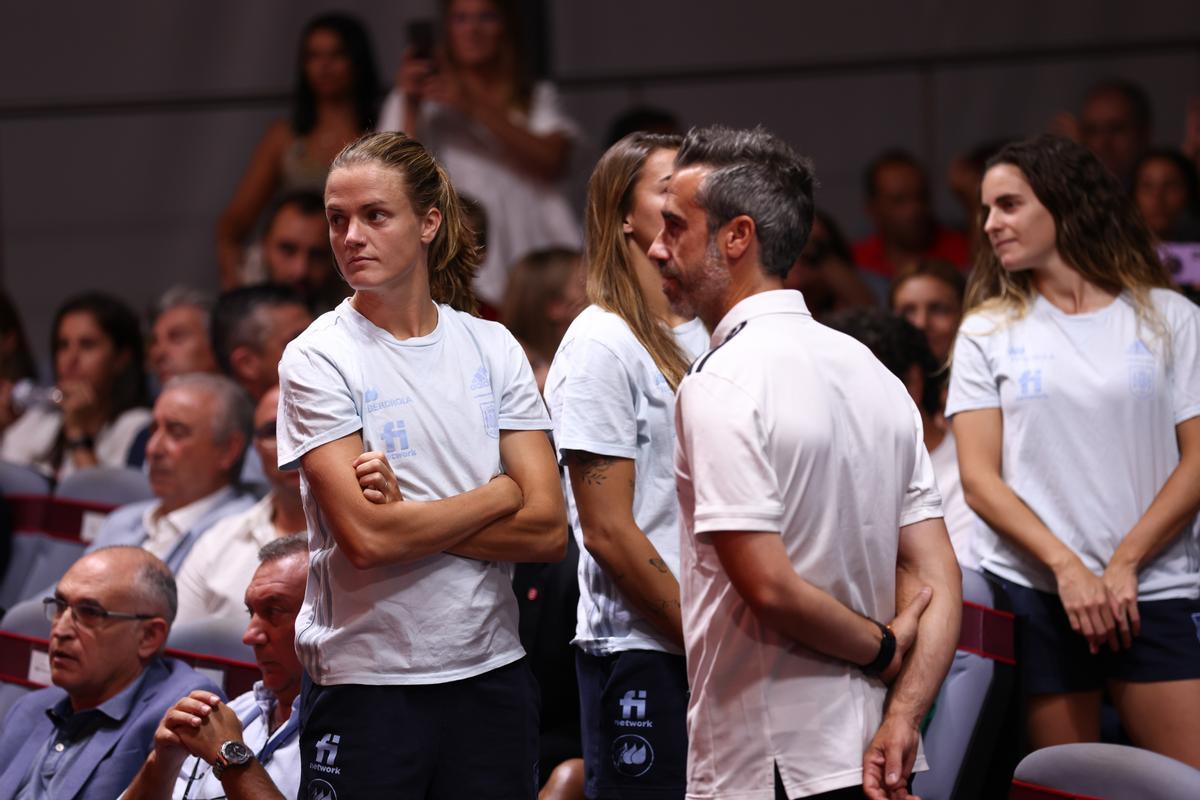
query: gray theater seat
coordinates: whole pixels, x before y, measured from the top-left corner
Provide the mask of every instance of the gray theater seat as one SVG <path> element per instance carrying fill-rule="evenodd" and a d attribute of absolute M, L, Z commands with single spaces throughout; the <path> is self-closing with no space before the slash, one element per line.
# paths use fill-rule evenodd
<path fill-rule="evenodd" d="M 1024 784 L 1060 792 L 1071 792 L 1114 800 L 1179 800 L 1183 798 L 1200 798 L 1200 771 L 1165 756 L 1137 748 L 1113 744 L 1087 743 L 1054 746 L 1035 751 L 1020 762 L 1014 775 L 1014 789 Z"/>
<path fill-rule="evenodd" d="M 1014 676 L 1013 667 L 978 654 L 960 649 L 955 654 L 953 662 L 936 699 L 934 715 L 924 735 L 925 754 L 931 769 L 914 777 L 914 792 L 925 800 L 946 800 L 981 797 L 987 781 L 990 761 L 995 751 L 995 739 L 1013 694 Z M 963 569 L 963 601 L 988 608 L 997 606 L 991 586 L 980 573 Z"/>

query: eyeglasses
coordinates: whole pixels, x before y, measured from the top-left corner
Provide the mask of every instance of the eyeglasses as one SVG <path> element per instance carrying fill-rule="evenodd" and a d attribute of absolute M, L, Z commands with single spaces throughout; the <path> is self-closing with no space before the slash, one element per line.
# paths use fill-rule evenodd
<path fill-rule="evenodd" d="M 46 618 L 51 622 L 56 622 L 68 608 L 71 610 L 74 621 L 82 627 L 93 627 L 107 619 L 130 620 L 146 620 L 155 618 L 159 615 L 109 611 L 96 603 L 86 601 L 75 603 L 69 603 L 65 600 L 55 597 L 49 597 L 43 599 Z"/>

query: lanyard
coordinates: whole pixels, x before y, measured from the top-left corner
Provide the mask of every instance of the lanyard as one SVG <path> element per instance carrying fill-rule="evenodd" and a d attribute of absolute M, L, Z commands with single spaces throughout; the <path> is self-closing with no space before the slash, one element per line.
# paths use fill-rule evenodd
<path fill-rule="evenodd" d="M 270 737 L 256 756 L 260 763 L 265 767 L 270 761 L 276 751 L 290 740 L 298 732 L 299 724 L 299 716 L 295 709 L 283 727 Z M 250 712 L 243 718 L 238 718 L 244 729 L 262 715 L 262 708 L 256 703 Z"/>

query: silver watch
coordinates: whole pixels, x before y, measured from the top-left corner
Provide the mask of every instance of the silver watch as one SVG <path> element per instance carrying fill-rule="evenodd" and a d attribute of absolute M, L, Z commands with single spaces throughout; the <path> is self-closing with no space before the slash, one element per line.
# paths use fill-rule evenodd
<path fill-rule="evenodd" d="M 218 750 L 218 756 L 212 767 L 213 774 L 219 780 L 227 769 L 245 766 L 253 757 L 253 751 L 240 741 L 228 740 L 221 744 Z"/>

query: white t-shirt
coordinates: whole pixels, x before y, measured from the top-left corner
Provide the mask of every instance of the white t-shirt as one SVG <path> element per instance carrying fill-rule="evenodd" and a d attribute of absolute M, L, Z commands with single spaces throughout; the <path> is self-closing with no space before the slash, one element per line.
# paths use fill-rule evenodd
<path fill-rule="evenodd" d="M 1124 294 L 1098 312 L 1065 314 L 1039 295 L 1023 319 L 1006 319 L 1000 312 L 974 313 L 963 321 L 956 344 L 946 414 L 1000 407 L 1003 420 L 1002 477 L 1022 501 L 1096 574 L 1101 574 L 1118 544 L 1139 520 L 1179 462 L 1175 425 L 1200 414 L 1200 309 L 1174 291 L 1154 289 L 1150 297 L 1170 332 L 1171 361 L 1166 358 L 1167 343 L 1157 340 L 1138 319 L 1132 300 Z M 1194 521 L 1139 573 L 1139 600 L 1200 596 L 1200 548 Z M 1057 591 L 1053 574 L 1030 554 L 985 527 L 979 541 L 982 567 L 1006 579 L 1046 592 Z"/>
<path fill-rule="evenodd" d="M 589 306 L 572 322 L 559 346 L 546 380 L 545 396 L 554 424 L 554 436 L 561 464 L 563 450 L 576 450 L 635 460 L 633 518 L 675 576 L 679 571 L 679 522 L 673 466 L 674 440 L 674 391 L 622 318 L 597 306 Z M 615 584 L 584 547 L 578 512 L 568 475 L 563 480 L 568 506 L 568 519 L 580 548 L 578 575 L 580 592 L 575 643 L 590 655 L 601 656 L 634 649 L 679 653 L 679 649 L 631 607 Z M 675 338 L 689 360 L 707 348 L 708 336 L 699 318 L 674 328 Z"/>
<path fill-rule="evenodd" d="M 963 568 L 979 570 L 979 556 L 976 542 L 979 527 L 982 523 L 966 503 L 959 472 L 956 443 L 952 431 L 947 430 L 941 443 L 929 453 L 944 511 L 944 521 L 959 563 Z"/>
<path fill-rule="evenodd" d="M 485 257 L 473 284 L 478 297 L 495 306 L 502 305 L 509 272 L 516 261 L 534 250 L 552 247 L 580 248 L 582 237 L 578 216 L 566 198 L 565 181 L 551 182 L 533 175 L 516 165 L 503 144 L 482 124 L 470 120 L 454 109 L 427 101 L 421 105 L 417 137 L 429 147 L 448 172 L 457 191 L 479 202 L 487 214 L 487 243 Z M 528 113 L 511 112 L 511 122 L 541 136 L 559 132 L 574 140 L 580 136 L 577 124 L 563 111 L 555 87 L 541 81 L 533 86 Z M 397 88 L 388 95 L 381 109 L 378 130 L 402 131 L 404 96 Z"/>
<path fill-rule="evenodd" d="M 789 797 L 800 797 L 862 783 L 862 755 L 882 720 L 886 685 L 864 675 L 859 667 L 809 651 L 760 622 L 731 583 L 717 555 L 712 537 L 726 531 L 779 531 L 792 566 L 800 576 L 858 613 L 885 622 L 895 615 L 895 579 L 900 528 L 942 514 L 919 414 L 904 386 L 858 341 L 813 321 L 799 292 L 782 290 L 752 295 L 731 308 L 712 334 L 714 348 L 697 360 L 677 392 L 677 477 L 683 525 L 680 572 L 690 698 L 688 713 L 688 798 L 774 799 L 773 767 L 776 763 Z M 916 769 L 925 769 L 924 757 L 918 754 Z"/>
<path fill-rule="evenodd" d="M 483 485 L 502 471 L 498 441 L 501 430 L 549 430 L 550 422 L 522 348 L 503 326 L 439 305 L 437 327 L 428 335 L 399 341 L 362 316 L 346 301 L 322 316 L 287 347 L 280 365 L 279 460 L 281 469 L 296 468 L 302 454 L 361 429 L 366 450 L 386 451 L 406 501 L 425 501 L 452 497 Z M 470 559 L 442 553 L 410 563 L 359 570 L 352 565 L 338 546 L 305 478 L 301 486 L 309 528 L 310 571 L 304 604 L 296 622 L 298 656 L 313 680 L 320 684 L 432 684 L 469 678 L 515 661 L 524 655 L 518 638 L 517 605 L 511 587 L 511 564 Z"/>

